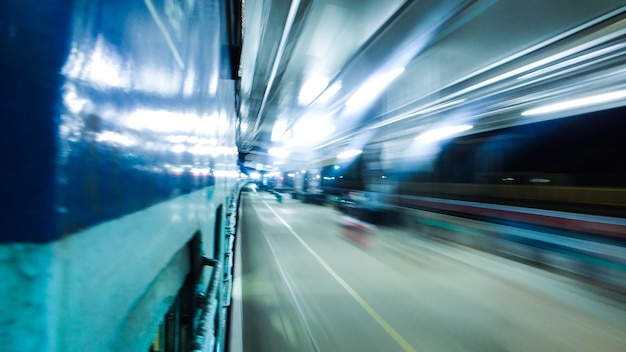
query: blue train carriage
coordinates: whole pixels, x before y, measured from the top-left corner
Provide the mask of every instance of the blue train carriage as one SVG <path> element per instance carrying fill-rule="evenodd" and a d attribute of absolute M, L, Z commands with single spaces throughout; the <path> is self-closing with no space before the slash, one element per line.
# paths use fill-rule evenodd
<path fill-rule="evenodd" d="M 297 170 L 293 172 L 293 197 L 300 200 L 305 203 L 321 204 L 325 204 L 325 195 L 320 186 L 320 178 L 321 180 L 320 170 L 313 166 L 306 169 Z"/>
<path fill-rule="evenodd" d="M 1 115 L 0 142 L 2 146 L 0 182 L 0 278 L 0 349 L 4 351 L 173 351 L 194 349 L 217 350 L 223 349 L 230 290 L 230 267 L 240 181 L 237 165 L 235 95 L 241 38 L 241 9 L 235 2 L 166 0 L 123 1 L 61 0 L 46 4 L 31 0 L 6 1 L 0 15 Z"/>
<path fill-rule="evenodd" d="M 383 199 L 401 215 L 402 222 L 413 227 L 418 234 L 431 236 L 518 260 L 579 278 L 621 293 L 626 292 L 626 261 L 624 257 L 626 242 L 626 165 L 621 161 L 626 150 L 621 128 L 626 108 L 623 106 L 489 131 L 448 138 L 435 153 L 415 156 L 401 153 L 386 153 L 382 165 L 395 165 L 384 173 L 394 188 L 380 188 L 382 177 L 369 177 L 374 169 L 366 162 L 361 174 L 367 189 L 382 189 Z M 387 143 L 390 150 L 397 150 L 392 143 Z"/>

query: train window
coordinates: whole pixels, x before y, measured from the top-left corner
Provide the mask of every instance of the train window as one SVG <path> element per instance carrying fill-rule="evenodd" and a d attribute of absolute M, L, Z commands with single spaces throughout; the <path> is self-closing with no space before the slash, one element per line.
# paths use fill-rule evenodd
<path fill-rule="evenodd" d="M 626 165 L 622 157 L 626 151 L 626 143 L 622 137 L 620 128 L 622 116 L 626 113 L 626 107 L 608 110 L 576 116 L 530 124 L 463 137 L 454 140 L 444 147 L 436 162 L 432 179 L 437 182 L 456 183 L 512 183 L 542 185 L 617 187 L 626 187 Z"/>

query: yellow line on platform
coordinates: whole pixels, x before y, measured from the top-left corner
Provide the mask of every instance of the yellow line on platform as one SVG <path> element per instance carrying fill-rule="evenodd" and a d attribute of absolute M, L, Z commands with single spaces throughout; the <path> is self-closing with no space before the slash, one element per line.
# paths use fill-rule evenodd
<path fill-rule="evenodd" d="M 395 341 L 399 344 L 402 349 L 407 352 L 417 352 L 416 349 L 411 346 L 409 342 L 400 335 L 375 309 L 344 280 L 340 277 L 324 259 L 304 241 L 290 225 L 264 200 L 262 200 L 265 205 L 303 246 L 319 263 L 354 299 L 391 337 Z"/>

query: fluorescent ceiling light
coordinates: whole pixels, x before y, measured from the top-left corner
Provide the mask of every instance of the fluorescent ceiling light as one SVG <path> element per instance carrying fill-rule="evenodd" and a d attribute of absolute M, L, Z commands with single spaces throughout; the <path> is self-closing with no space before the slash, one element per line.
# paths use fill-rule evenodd
<path fill-rule="evenodd" d="M 319 103 L 325 103 L 340 90 L 341 90 L 342 86 L 342 85 L 341 81 L 337 81 L 339 82 L 336 82 L 325 90 L 319 98 L 318 98 L 316 102 Z"/>
<path fill-rule="evenodd" d="M 366 129 L 376 129 L 388 125 L 413 117 L 420 115 L 424 115 L 453 106 L 463 103 L 467 100 L 463 98 L 448 102 L 442 103 L 436 105 L 430 106 L 398 116 L 388 119 L 368 127 Z"/>
<path fill-rule="evenodd" d="M 298 101 L 300 105 L 307 105 L 311 103 L 328 85 L 329 81 L 328 77 L 318 75 L 314 75 L 307 80 L 302 86 L 298 97 Z"/>
<path fill-rule="evenodd" d="M 345 104 L 346 107 L 351 107 L 364 106 L 368 105 L 379 96 L 380 93 L 396 78 L 404 71 L 404 67 L 401 67 L 381 75 L 377 75 L 368 80 L 364 85 L 359 88 Z"/>
<path fill-rule="evenodd" d="M 610 39 L 607 35 L 589 42 L 569 49 L 539 60 L 518 68 L 512 70 L 478 83 L 462 90 L 456 93 L 457 95 L 466 93 L 486 86 L 530 71 L 545 65 L 547 65 L 567 57 L 586 50 L 594 45 L 598 45 Z"/>
<path fill-rule="evenodd" d="M 438 110 L 446 108 L 452 106 L 460 104 L 466 101 L 466 99 L 459 99 L 452 101 L 443 103 L 428 107 L 418 111 L 416 113 L 410 116 L 429 114 L 428 113 Z"/>
<path fill-rule="evenodd" d="M 338 154 L 337 157 L 339 159 L 347 159 L 358 155 L 362 153 L 362 150 L 348 150 L 348 151 Z"/>
<path fill-rule="evenodd" d="M 595 105 L 626 98 L 626 89 L 618 91 L 581 98 L 544 106 L 522 112 L 522 116 L 527 116 L 551 113 L 566 110 L 582 107 Z"/>
<path fill-rule="evenodd" d="M 272 130 L 271 139 L 272 142 L 279 140 L 284 134 L 287 128 L 287 121 L 283 119 L 280 119 L 275 122 Z"/>
<path fill-rule="evenodd" d="M 295 143 L 310 142 L 315 142 L 323 140 L 327 136 L 334 132 L 335 128 L 328 117 L 320 117 L 312 115 L 301 118 L 292 129 L 293 133 L 292 139 Z"/>
<path fill-rule="evenodd" d="M 433 129 L 425 132 L 421 134 L 415 138 L 416 141 L 429 142 L 445 139 L 473 128 L 473 125 L 460 125 L 458 126 L 449 126 Z"/>
<path fill-rule="evenodd" d="M 581 63 L 585 61 L 593 59 L 603 55 L 609 54 L 616 51 L 625 48 L 626 44 L 623 43 L 614 45 L 582 55 L 564 61 L 529 73 L 525 75 L 519 77 L 516 79 L 521 80 L 526 79 L 542 75 L 551 72 L 556 71 L 569 66 L 579 65 Z"/>

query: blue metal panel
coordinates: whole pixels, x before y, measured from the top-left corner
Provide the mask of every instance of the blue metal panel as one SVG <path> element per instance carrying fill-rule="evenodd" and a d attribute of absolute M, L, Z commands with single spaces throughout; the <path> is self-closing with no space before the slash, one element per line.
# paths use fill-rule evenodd
<path fill-rule="evenodd" d="M 4 3 L 0 16 L 0 185 L 0 242 L 31 241 L 46 241 L 55 237 L 56 219 L 54 212 L 55 155 L 57 150 L 57 123 L 55 118 L 60 94 L 58 88 L 63 78 L 58 74 L 65 58 L 68 48 L 68 34 L 71 12 L 71 1 L 45 1 L 25 0 Z"/>
<path fill-rule="evenodd" d="M 104 221 L 116 218 L 162 201 L 213 185 L 215 164 L 234 151 L 234 98 L 232 88 L 227 95 L 218 91 L 219 80 L 230 72 L 225 30 L 221 25 L 225 11 L 218 1 L 200 2 L 178 0 L 110 1 L 56 1 L 46 5 L 36 1 L 16 1 L 0 15 L 2 78 L 0 146 L 2 171 L 0 178 L 2 213 L 0 217 L 0 242 L 47 242 Z"/>

